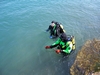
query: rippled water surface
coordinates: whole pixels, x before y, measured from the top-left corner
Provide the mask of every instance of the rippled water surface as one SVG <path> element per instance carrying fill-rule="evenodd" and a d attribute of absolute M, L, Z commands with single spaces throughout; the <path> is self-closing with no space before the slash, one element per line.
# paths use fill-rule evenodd
<path fill-rule="evenodd" d="M 87 40 L 95 38 L 100 39 L 100 0 L 52 0 L 13 0 L 15 1 L 9 0 L 10 1 L 5 0 L 1 0 L 0 3 L 0 75 L 70 75 L 69 70 L 75 59 L 75 57 L 77 53 L 82 46 L 86 41 Z M 49 50 L 45 50 L 44 46 L 45 47 L 47 45 L 51 45 L 51 44 L 56 41 L 49 38 L 49 33 L 45 32 L 45 31 L 52 20 L 58 21 L 59 22 L 63 24 L 65 31 L 66 29 L 66 34 L 74 35 L 76 39 L 76 51 L 68 57 L 62 58 L 61 55 L 57 55 L 54 51 L 53 49 Z"/>

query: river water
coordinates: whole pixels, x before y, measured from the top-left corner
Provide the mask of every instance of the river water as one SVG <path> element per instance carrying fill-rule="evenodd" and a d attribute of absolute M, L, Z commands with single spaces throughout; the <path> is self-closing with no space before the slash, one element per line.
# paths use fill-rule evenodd
<path fill-rule="evenodd" d="M 100 0 L 7 0 L 1 0 L 0 3 L 0 75 L 70 75 L 69 70 L 72 64 L 73 64 L 78 51 L 80 50 L 82 46 L 86 41 L 87 40 L 95 38 L 100 39 Z M 55 53 L 53 49 L 49 50 L 47 50 L 44 48 L 46 45 L 50 45 L 56 41 L 56 39 L 54 40 L 49 38 L 49 33 L 45 32 L 49 25 L 52 20 L 60 22 L 64 27 L 65 31 L 66 29 L 66 34 L 74 35 L 76 39 L 76 51 L 69 56 L 64 58 L 62 58 L 62 56 Z"/>

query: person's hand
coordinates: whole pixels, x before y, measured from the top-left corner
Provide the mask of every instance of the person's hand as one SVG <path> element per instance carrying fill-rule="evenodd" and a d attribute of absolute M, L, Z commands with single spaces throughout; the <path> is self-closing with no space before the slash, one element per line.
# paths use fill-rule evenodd
<path fill-rule="evenodd" d="M 60 48 L 59 50 L 58 48 L 55 52 L 58 54 L 62 53 L 61 52 Z"/>
<path fill-rule="evenodd" d="M 45 31 L 48 32 L 48 30 Z"/>
<path fill-rule="evenodd" d="M 51 47 L 49 46 L 45 46 L 45 49 L 49 49 Z"/>

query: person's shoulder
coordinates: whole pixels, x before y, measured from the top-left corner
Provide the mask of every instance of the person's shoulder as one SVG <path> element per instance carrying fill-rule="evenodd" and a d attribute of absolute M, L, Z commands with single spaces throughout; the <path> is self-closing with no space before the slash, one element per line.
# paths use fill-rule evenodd
<path fill-rule="evenodd" d="M 49 27 L 52 27 L 50 24 Z"/>

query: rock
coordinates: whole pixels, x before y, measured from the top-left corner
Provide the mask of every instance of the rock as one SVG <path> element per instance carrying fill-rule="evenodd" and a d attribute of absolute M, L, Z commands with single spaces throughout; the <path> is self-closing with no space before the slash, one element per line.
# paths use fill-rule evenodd
<path fill-rule="evenodd" d="M 87 41 L 78 53 L 75 61 L 73 65 L 71 66 L 70 71 L 71 75 L 100 75 L 100 40 L 93 39 L 92 41 L 90 40 Z"/>
<path fill-rule="evenodd" d="M 94 72 L 96 73 L 92 73 L 92 75 L 100 75 L 100 72 Z"/>

